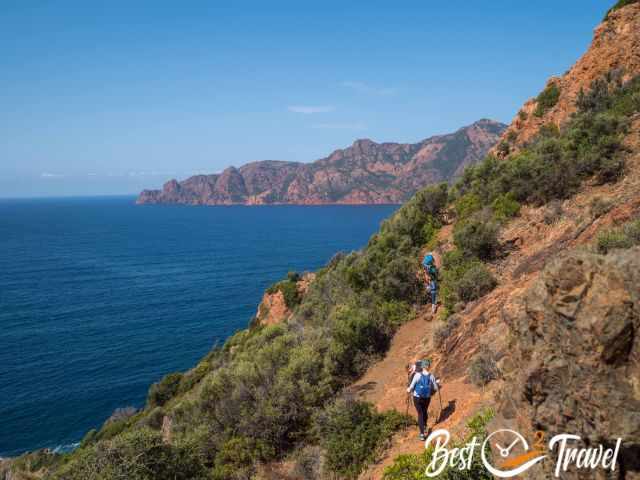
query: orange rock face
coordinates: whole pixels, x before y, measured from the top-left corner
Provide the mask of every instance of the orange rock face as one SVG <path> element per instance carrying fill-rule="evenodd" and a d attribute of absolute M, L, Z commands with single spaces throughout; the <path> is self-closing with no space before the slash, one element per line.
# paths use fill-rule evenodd
<path fill-rule="evenodd" d="M 554 125 L 560 128 L 576 110 L 576 100 L 581 90 L 588 92 L 593 81 L 616 69 L 621 69 L 623 82 L 640 74 L 640 3 L 635 3 L 609 13 L 608 18 L 596 27 L 590 48 L 566 73 L 559 77 L 553 77 L 548 80 L 547 85 L 554 84 L 559 88 L 560 93 L 557 103 L 541 116 L 534 115 L 538 104 L 535 98 L 527 101 L 516 115 L 509 127 L 502 135 L 501 140 L 508 143 L 512 152 L 533 139 L 543 125 Z M 495 146 L 492 152 L 500 156 Z"/>

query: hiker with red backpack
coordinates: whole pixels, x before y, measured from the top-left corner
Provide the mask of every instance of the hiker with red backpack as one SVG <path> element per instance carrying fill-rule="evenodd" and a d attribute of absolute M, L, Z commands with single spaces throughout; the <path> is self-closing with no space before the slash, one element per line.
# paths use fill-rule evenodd
<path fill-rule="evenodd" d="M 438 270 L 435 264 L 435 259 L 432 253 L 427 253 L 423 259 L 422 265 L 425 276 L 425 281 L 427 285 L 427 290 L 430 295 L 430 299 L 432 307 L 432 314 L 436 314 L 437 308 L 438 275 Z"/>
<path fill-rule="evenodd" d="M 412 394 L 413 402 L 417 412 L 418 418 L 418 422 L 420 433 L 420 440 L 424 441 L 426 438 L 425 433 L 425 429 L 427 422 L 429 404 L 433 393 L 439 390 L 439 384 L 434 375 L 426 371 L 429 365 L 428 361 L 418 360 L 412 368 L 413 374 L 409 385 L 407 389 L 407 393 Z"/>

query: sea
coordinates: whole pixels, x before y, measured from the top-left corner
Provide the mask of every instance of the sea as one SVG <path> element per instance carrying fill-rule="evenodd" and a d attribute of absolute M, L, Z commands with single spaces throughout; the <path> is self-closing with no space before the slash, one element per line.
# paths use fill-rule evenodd
<path fill-rule="evenodd" d="M 135 205 L 135 197 L 93 197 L 84 198 L 0 200 L 0 457 L 14 456 L 23 452 L 44 447 L 60 451 L 73 448 L 90 428 L 99 428 L 117 407 L 143 407 L 149 386 L 169 372 L 188 370 L 215 345 L 249 324 L 265 289 L 291 271 L 312 271 L 327 263 L 336 252 L 360 249 L 397 206 L 179 206 Z"/>

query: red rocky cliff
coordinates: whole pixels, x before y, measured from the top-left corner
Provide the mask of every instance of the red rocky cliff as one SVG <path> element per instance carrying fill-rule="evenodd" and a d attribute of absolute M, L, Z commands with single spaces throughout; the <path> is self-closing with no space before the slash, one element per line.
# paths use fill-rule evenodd
<path fill-rule="evenodd" d="M 229 167 L 220 174 L 193 176 L 181 182 L 174 180 L 167 182 L 161 190 L 144 190 L 138 198 L 137 203 L 177 203 L 194 205 L 269 204 L 379 204 L 403 202 L 419 189 L 431 183 L 449 180 L 459 174 L 465 166 L 481 160 L 503 132 L 505 125 L 484 119 L 450 134 L 435 136 L 415 144 L 377 143 L 367 139 L 358 140 L 346 149 L 337 150 L 327 157 L 308 164 L 278 161 L 264 161 L 249 163 L 239 168 Z"/>

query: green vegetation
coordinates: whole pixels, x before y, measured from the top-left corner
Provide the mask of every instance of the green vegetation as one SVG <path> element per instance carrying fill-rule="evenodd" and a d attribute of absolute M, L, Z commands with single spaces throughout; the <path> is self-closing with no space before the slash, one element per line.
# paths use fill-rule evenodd
<path fill-rule="evenodd" d="M 198 458 L 198 449 L 191 445 L 174 446 L 163 443 L 159 433 L 145 428 L 141 428 L 126 432 L 112 440 L 104 441 L 88 448 L 79 449 L 74 455 L 74 460 L 60 468 L 52 478 L 56 480 L 85 480 L 93 478 L 140 480 L 154 479 L 159 480 L 194 479 L 208 479 L 206 470 Z"/>
<path fill-rule="evenodd" d="M 595 247 L 596 251 L 599 253 L 605 254 L 614 249 L 621 249 L 630 248 L 634 246 L 640 245 L 640 219 L 638 219 L 627 223 L 622 226 L 622 227 L 604 231 L 597 236 Z"/>
<path fill-rule="evenodd" d="M 394 411 L 382 413 L 377 413 L 372 404 L 347 399 L 340 399 L 333 404 L 320 415 L 318 421 L 318 431 L 320 439 L 320 444 L 326 453 L 326 464 L 328 469 L 340 478 L 351 479 L 357 478 L 367 464 L 375 460 L 381 449 L 395 431 L 412 423 L 411 417 L 406 417 Z"/>
<path fill-rule="evenodd" d="M 544 90 L 540 93 L 536 99 L 537 105 L 535 110 L 534 115 L 538 117 L 542 117 L 548 110 L 555 106 L 559 98 L 560 94 L 560 88 L 554 83 L 550 83 L 552 84 L 547 85 Z"/>
<path fill-rule="evenodd" d="M 454 229 L 454 244 L 466 257 L 476 257 L 482 260 L 488 260 L 493 257 L 498 247 L 497 232 L 498 234 L 498 225 L 491 220 L 485 218 L 481 214 L 457 223 Z"/>
<path fill-rule="evenodd" d="M 503 194 L 495 198 L 491 204 L 491 208 L 495 219 L 500 222 L 503 222 L 518 215 L 521 207 L 520 203 L 514 199 L 511 193 Z"/>
<path fill-rule="evenodd" d="M 608 10 L 604 17 L 603 21 L 606 21 L 611 13 L 616 10 L 631 4 L 638 3 L 640 0 L 618 0 L 618 2 L 612 7 Z"/>
<path fill-rule="evenodd" d="M 297 291 L 297 273 L 271 287 L 270 292 L 281 291 L 293 315 L 287 322 L 270 326 L 255 325 L 234 335 L 187 373 L 171 373 L 150 388 L 145 410 L 107 423 L 97 432 L 89 432 L 76 452 L 55 458 L 61 465 L 53 478 L 75 479 L 100 478 L 158 479 L 209 478 L 230 480 L 251 478 L 257 463 L 281 459 L 300 451 L 300 469 L 316 471 L 323 464 L 335 476 L 354 477 L 371 461 L 393 431 L 406 421 L 397 415 L 380 415 L 363 403 L 334 400 L 341 390 L 361 375 L 370 364 L 384 354 L 396 329 L 411 317 L 414 304 L 424 301 L 425 289 L 418 276 L 420 255 L 426 244 L 433 244 L 438 231 L 454 212 L 458 217 L 453 234 L 455 249 L 444 254 L 441 268 L 440 294 L 447 314 L 491 291 L 497 284 L 485 263 L 499 255 L 498 233 L 501 224 L 518 213 L 521 204 L 539 205 L 571 196 L 584 180 L 612 183 L 624 169 L 622 141 L 629 115 L 640 110 L 640 81 L 617 87 L 613 77 L 585 96 L 576 116 L 555 136 L 542 136 L 505 162 L 491 157 L 466 171 L 453 189 L 442 183 L 420 191 L 386 221 L 362 251 L 336 255 L 316 276 L 303 297 Z M 388 470 L 386 479 L 408 478 L 429 460 L 429 454 L 404 457 Z M 454 315 L 439 332 L 433 343 L 441 345 L 457 326 Z M 171 444 L 163 443 L 160 431 L 164 416 L 171 418 Z M 448 469 L 446 478 L 486 478 L 486 472 L 475 470 L 466 477 Z M 624 237 L 638 243 L 638 225 L 621 229 Z M 604 251 L 629 241 L 602 240 L 597 247 Z M 481 431 L 482 418 L 476 421 L 476 432 Z M 312 452 L 322 455 L 318 461 Z"/>
<path fill-rule="evenodd" d="M 287 279 L 278 282 L 267 289 L 267 293 L 273 294 L 279 291 L 282 293 L 287 308 L 293 309 L 300 303 L 301 297 L 297 284 L 301 277 L 295 272 L 289 272 Z"/>
<path fill-rule="evenodd" d="M 540 136 L 531 145 L 504 161 L 489 157 L 478 165 L 466 169 L 455 188 L 457 197 L 469 194 L 475 194 L 484 205 L 488 205 L 501 195 L 510 194 L 512 199 L 521 203 L 541 205 L 556 199 L 567 198 L 576 192 L 582 181 L 592 177 L 597 183 L 615 182 L 623 172 L 625 151 L 620 141 L 627 130 L 629 116 L 640 110 L 640 77 L 619 87 L 613 77 L 601 80 L 606 87 L 597 87 L 599 93 L 585 95 L 578 111 L 557 136 Z"/>
<path fill-rule="evenodd" d="M 481 261 L 474 257 L 466 256 L 460 249 L 456 249 L 445 254 L 443 258 L 441 286 L 441 295 L 444 307 L 448 313 L 456 310 L 456 305 L 460 303 L 463 304 L 478 299 L 491 291 L 496 285 L 496 281 L 485 265 Z"/>
<path fill-rule="evenodd" d="M 161 406 L 165 404 L 178 393 L 179 388 L 183 375 L 178 372 L 174 372 L 167 375 L 161 379 L 161 381 L 152 385 L 148 393 L 147 402 L 148 406 L 152 408 L 157 406 Z"/>
<path fill-rule="evenodd" d="M 425 478 L 425 472 L 433 458 L 434 448 L 431 447 L 421 454 L 414 454 L 400 455 L 395 459 L 393 464 L 385 469 L 383 480 L 421 480 Z M 479 452 L 476 451 L 469 469 L 464 470 L 448 465 L 437 478 L 447 480 L 490 480 L 494 477 L 485 469 L 480 458 Z M 475 437 L 481 444 L 487 436 L 486 426 L 494 415 L 491 410 L 485 410 L 473 417 L 467 424 L 470 433 L 461 441 L 457 442 L 453 445 L 448 445 L 448 448 L 463 447 Z"/>

